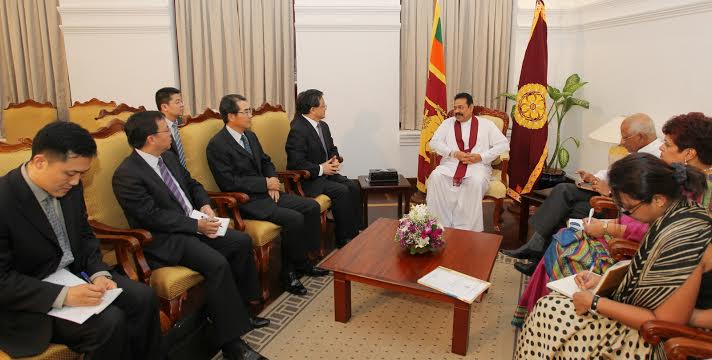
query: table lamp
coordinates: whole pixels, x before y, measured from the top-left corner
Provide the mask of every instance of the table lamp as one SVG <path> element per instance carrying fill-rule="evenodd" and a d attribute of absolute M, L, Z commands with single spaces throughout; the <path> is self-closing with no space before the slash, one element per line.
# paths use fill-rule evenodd
<path fill-rule="evenodd" d="M 610 164 L 626 156 L 629 152 L 623 147 L 618 145 L 621 139 L 620 131 L 620 127 L 626 116 L 616 116 L 589 134 L 589 138 L 606 143 L 616 144 L 609 149 L 608 159 Z"/>

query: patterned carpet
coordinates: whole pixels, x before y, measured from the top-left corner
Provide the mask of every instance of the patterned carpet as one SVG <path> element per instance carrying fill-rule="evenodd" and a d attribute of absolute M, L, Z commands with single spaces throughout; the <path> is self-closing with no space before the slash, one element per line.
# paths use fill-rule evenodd
<path fill-rule="evenodd" d="M 244 337 L 254 348 L 270 359 L 491 359 L 512 359 L 516 338 L 516 331 L 509 323 L 523 284 L 523 277 L 512 268 L 513 259 L 500 255 L 495 263 L 491 281 L 493 285 L 483 302 L 473 305 L 468 353 L 465 357 L 450 353 L 452 321 L 452 306 L 442 303 L 385 290 L 357 283 L 352 283 L 352 319 L 346 324 L 334 322 L 332 277 L 302 279 L 310 292 L 305 298 L 284 293 L 261 314 L 273 320 L 271 326 L 253 331 Z"/>

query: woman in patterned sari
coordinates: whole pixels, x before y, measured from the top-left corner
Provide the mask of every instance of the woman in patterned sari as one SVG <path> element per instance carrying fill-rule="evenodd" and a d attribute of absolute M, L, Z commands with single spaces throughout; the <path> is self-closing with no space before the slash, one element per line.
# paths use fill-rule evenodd
<path fill-rule="evenodd" d="M 609 181 L 614 197 L 623 209 L 623 213 L 650 225 L 639 250 L 635 255 L 622 282 L 609 298 L 598 297 L 591 292 L 600 278 L 583 271 L 576 276 L 576 281 L 583 290 L 574 294 L 573 299 L 555 293 L 541 298 L 525 323 L 518 340 L 516 358 L 521 359 L 541 358 L 560 359 L 641 358 L 664 358 L 662 351 L 656 351 L 638 335 L 638 329 L 645 321 L 657 319 L 683 324 L 689 322 L 699 290 L 702 273 L 712 268 L 712 262 L 700 262 L 712 236 L 712 222 L 704 209 L 686 197 L 685 193 L 701 194 L 706 186 L 704 176 L 698 170 L 678 164 L 671 166 L 649 154 L 632 154 L 612 165 L 609 174 Z"/>
<path fill-rule="evenodd" d="M 528 284 L 518 303 L 512 322 L 514 326 L 521 327 L 527 314 L 531 311 L 537 300 L 549 293 L 545 283 L 568 276 L 589 268 L 595 263 L 594 272 L 601 274 L 615 262 L 609 255 L 607 238 L 621 238 L 640 243 L 647 229 L 647 225 L 623 215 L 618 223 L 608 223 L 603 229 L 603 222 L 594 221 L 590 224 L 584 224 L 584 232 L 573 233 L 569 230 L 563 230 L 557 234 L 547 250 L 546 254 L 531 276 Z M 710 200 L 712 191 L 712 119 L 699 112 L 693 112 L 673 117 L 663 125 L 664 142 L 661 146 L 661 159 L 668 164 L 683 163 L 703 172 L 707 180 L 707 190 L 701 194 L 691 197 L 712 214 L 712 204 Z M 695 312 L 694 319 L 712 324 L 712 273 L 705 273 L 696 309 L 711 309 L 707 313 Z"/>

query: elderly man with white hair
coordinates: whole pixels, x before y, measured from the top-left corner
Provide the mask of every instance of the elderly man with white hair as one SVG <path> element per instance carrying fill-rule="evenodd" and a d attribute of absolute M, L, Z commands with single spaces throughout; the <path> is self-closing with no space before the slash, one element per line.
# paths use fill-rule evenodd
<path fill-rule="evenodd" d="M 566 220 L 570 218 L 583 218 L 587 216 L 591 208 L 589 202 L 592 196 L 599 195 L 610 196 L 610 190 L 607 183 L 607 170 L 602 170 L 594 174 L 582 170 L 577 171 L 584 182 L 591 183 L 594 191 L 582 190 L 574 184 L 568 183 L 558 184 L 552 189 L 551 193 L 528 222 L 535 228 L 535 232 L 526 244 L 515 250 L 501 250 L 505 255 L 521 259 L 528 258 L 532 260 L 528 266 L 517 262 L 514 268 L 527 275 L 532 274 L 539 260 L 548 246 L 554 233 L 565 224 Z M 659 148 L 662 143 L 657 136 L 654 122 L 648 115 L 641 113 L 636 113 L 625 118 L 621 124 L 620 129 L 621 136 L 620 145 L 626 148 L 630 153 L 641 152 L 647 153 L 660 157 L 660 152 Z"/>

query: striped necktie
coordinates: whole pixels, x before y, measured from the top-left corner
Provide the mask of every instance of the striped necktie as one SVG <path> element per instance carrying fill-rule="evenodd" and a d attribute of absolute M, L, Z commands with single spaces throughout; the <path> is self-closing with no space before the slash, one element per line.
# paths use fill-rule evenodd
<path fill-rule="evenodd" d="M 241 141 L 245 150 L 251 155 L 252 155 L 252 151 L 248 140 L 246 135 L 243 134 L 241 138 Z"/>
<path fill-rule="evenodd" d="M 178 184 L 176 182 L 169 171 L 162 158 L 159 158 L 158 165 L 161 177 L 164 182 L 170 191 L 180 204 L 186 215 L 189 215 L 190 210 L 179 190 Z"/>
<path fill-rule="evenodd" d="M 178 120 L 174 121 L 173 120 L 171 127 L 172 127 L 172 131 L 173 139 L 174 140 L 176 149 L 177 149 L 180 162 L 183 167 L 186 167 L 186 163 L 184 150 L 178 129 Z"/>

